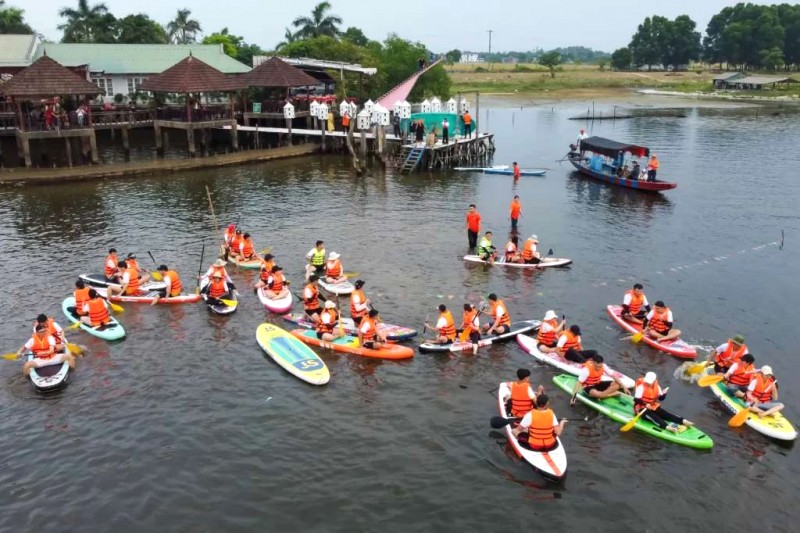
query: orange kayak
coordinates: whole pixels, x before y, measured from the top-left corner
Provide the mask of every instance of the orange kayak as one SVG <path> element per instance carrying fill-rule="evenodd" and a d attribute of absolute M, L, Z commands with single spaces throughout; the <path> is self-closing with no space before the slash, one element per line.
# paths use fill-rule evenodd
<path fill-rule="evenodd" d="M 307 344 L 341 352 L 349 353 L 365 357 L 396 360 L 412 358 L 415 352 L 409 347 L 392 344 L 385 345 L 378 350 L 361 347 L 357 337 L 349 336 L 340 337 L 331 342 L 319 340 L 315 330 L 301 329 L 295 329 L 291 333 L 298 338 Z"/>

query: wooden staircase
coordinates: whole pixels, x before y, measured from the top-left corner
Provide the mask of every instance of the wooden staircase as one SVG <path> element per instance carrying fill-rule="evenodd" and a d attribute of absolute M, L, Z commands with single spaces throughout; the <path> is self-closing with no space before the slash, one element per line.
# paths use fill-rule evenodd
<path fill-rule="evenodd" d="M 408 174 L 414 171 L 424 156 L 425 148 L 411 147 L 405 146 L 403 149 L 398 159 L 399 162 L 398 167 L 401 174 Z"/>

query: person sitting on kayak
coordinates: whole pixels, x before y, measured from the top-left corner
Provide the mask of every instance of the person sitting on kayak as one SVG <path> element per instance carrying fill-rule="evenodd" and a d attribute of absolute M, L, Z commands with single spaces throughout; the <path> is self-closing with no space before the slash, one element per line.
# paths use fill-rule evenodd
<path fill-rule="evenodd" d="M 326 301 L 324 306 L 325 308 L 320 315 L 320 319 L 316 326 L 316 334 L 318 339 L 330 342 L 334 341 L 338 336 L 334 333 L 334 329 L 337 324 L 338 315 L 336 311 L 336 305 L 332 300 Z"/>
<path fill-rule="evenodd" d="M 734 363 L 740 360 L 742 356 L 749 353 L 748 347 L 744 344 L 744 336 L 737 335 L 725 342 L 711 351 L 707 360 L 710 364 L 713 360 L 715 373 L 726 373 Z"/>
<path fill-rule="evenodd" d="M 784 408 L 784 404 L 778 402 L 778 385 L 770 366 L 766 365 L 756 372 L 749 385 L 746 394 L 746 398 L 749 410 L 757 414 L 760 418 L 772 415 L 778 412 Z"/>
<path fill-rule="evenodd" d="M 355 289 L 350 296 L 350 309 L 351 317 L 356 326 L 360 325 L 362 319 L 368 314 L 370 307 L 370 301 L 365 296 L 362 289 L 365 283 L 364 280 L 359 279 L 354 283 Z"/>
<path fill-rule="evenodd" d="M 487 231 L 479 243 L 477 253 L 481 260 L 486 261 L 493 265 L 496 258 L 496 249 L 492 243 L 492 232 Z"/>
<path fill-rule="evenodd" d="M 164 295 L 169 298 L 181 296 L 182 292 L 182 284 L 176 271 L 170 270 L 167 266 L 162 264 L 157 269 L 161 274 L 163 281 L 166 285 Z M 160 295 L 156 294 L 151 305 L 155 305 L 159 303 Z"/>
<path fill-rule="evenodd" d="M 95 328 L 103 326 L 111 322 L 106 301 L 102 298 L 99 295 L 94 289 L 89 289 L 89 298 L 83 307 L 84 315 L 80 319 L 82 323 Z"/>
<path fill-rule="evenodd" d="M 150 280 L 150 275 L 146 269 L 141 268 L 139 264 L 136 255 L 133 253 L 129 253 L 125 261 L 127 267 L 135 269 L 138 274 L 139 280 L 140 285 L 145 283 Z"/>
<path fill-rule="evenodd" d="M 111 297 L 115 295 L 125 295 L 136 296 L 141 294 L 140 288 L 140 280 L 138 271 L 133 267 L 128 265 L 125 261 L 118 261 L 118 267 L 121 274 L 120 285 L 108 285 L 108 297 Z"/>
<path fill-rule="evenodd" d="M 104 269 L 104 273 L 106 281 L 112 283 L 118 283 L 118 264 L 119 260 L 117 255 L 117 251 L 115 248 L 111 248 L 107 257 L 105 260 Z"/>
<path fill-rule="evenodd" d="M 384 346 L 387 342 L 385 336 L 381 334 L 377 327 L 378 311 L 373 308 L 361 321 L 358 328 L 358 336 L 361 347 L 378 350 Z"/>
<path fill-rule="evenodd" d="M 535 409 L 527 413 L 520 422 L 518 427 L 512 431 L 518 439 L 521 446 L 540 452 L 554 450 L 558 445 L 558 438 L 562 433 L 567 423 L 566 419 L 559 421 L 550 407 L 549 397 L 542 393 L 537 396 L 535 403 Z"/>
<path fill-rule="evenodd" d="M 325 269 L 325 263 L 326 251 L 324 247 L 324 241 L 320 240 L 317 240 L 314 248 L 311 249 L 306 255 L 306 259 L 308 263 L 306 267 L 306 279 L 312 274 L 317 274 L 317 276 L 323 276 Z"/>
<path fill-rule="evenodd" d="M 621 318 L 626 321 L 635 324 L 642 324 L 644 319 L 651 310 L 650 305 L 643 291 L 643 284 L 636 283 L 633 288 L 625 293 L 622 306 Z"/>
<path fill-rule="evenodd" d="M 231 244 L 235 235 L 236 225 L 232 223 L 226 229 L 223 236 L 223 247 L 226 251 L 226 252 L 230 250 Z"/>
<path fill-rule="evenodd" d="M 75 305 L 67 308 L 67 310 L 73 317 L 78 318 L 84 315 L 83 306 L 89 299 L 89 295 L 90 289 L 86 287 L 83 280 L 80 279 L 75 282 L 76 289 L 73 294 L 75 301 Z"/>
<path fill-rule="evenodd" d="M 517 381 L 506 383 L 510 390 L 510 395 L 504 399 L 506 406 L 506 410 L 511 417 L 522 417 L 533 410 L 536 396 L 530 384 L 530 370 L 523 368 L 517 369 Z M 545 389 L 540 385 L 537 392 L 541 394 Z"/>
<path fill-rule="evenodd" d="M 270 276 L 272 269 L 275 265 L 274 260 L 274 256 L 268 253 L 263 256 L 261 263 L 259 275 L 259 281 L 255 284 L 254 289 L 257 292 L 261 288 L 266 286 Z"/>
<path fill-rule="evenodd" d="M 654 372 L 647 372 L 644 376 L 637 379 L 634 394 L 634 413 L 637 414 L 644 410 L 643 418 L 658 426 L 662 429 L 676 433 L 683 432 L 686 428 L 695 425 L 690 421 L 682 418 L 667 411 L 661 407 L 659 402 L 663 401 L 668 393 L 669 387 L 661 389 Z"/>
<path fill-rule="evenodd" d="M 229 299 L 231 298 L 233 289 L 227 282 L 219 272 L 215 272 L 210 279 L 210 282 L 201 289 L 201 293 L 207 295 L 208 299 L 212 300 Z"/>
<path fill-rule="evenodd" d="M 601 399 L 619 395 L 621 387 L 627 395 L 629 392 L 624 386 L 622 382 L 616 377 L 612 373 L 604 363 L 603 356 L 596 354 L 583 365 L 583 369 L 580 372 L 570 401 L 570 405 L 574 405 L 577 399 L 578 392 L 582 390 L 584 394 L 596 399 Z M 603 376 L 609 376 L 614 381 L 602 381 Z"/>
<path fill-rule="evenodd" d="M 465 340 L 468 339 L 471 343 L 476 343 L 480 341 L 481 337 L 479 313 L 475 306 L 469 303 L 465 303 L 463 307 L 462 324 L 458 331 L 458 333 L 463 335 Z M 462 333 L 465 331 L 469 332 L 466 334 Z M 478 349 L 476 345 L 474 349 Z"/>
<path fill-rule="evenodd" d="M 440 304 L 438 307 L 439 316 L 435 328 L 426 322 L 425 323 L 425 327 L 429 329 L 434 329 L 438 331 L 438 336 L 435 340 L 425 341 L 436 344 L 450 344 L 455 340 L 456 334 L 456 328 L 452 315 L 447 309 L 446 305 Z"/>
<path fill-rule="evenodd" d="M 43 324 L 38 323 L 32 336 L 18 351 L 18 358 L 27 353 L 31 353 L 35 356 L 33 359 L 24 363 L 23 370 L 23 375 L 27 377 L 32 369 L 67 362 L 71 369 L 75 369 L 75 360 L 73 356 L 67 352 L 57 353 L 57 341 L 48 332 L 47 326 Z"/>
<path fill-rule="evenodd" d="M 500 335 L 510 332 L 511 328 L 511 319 L 503 300 L 499 300 L 496 294 L 493 293 L 488 296 L 490 307 L 490 322 L 484 325 L 485 335 Z"/>
<path fill-rule="evenodd" d="M 232 291 L 236 289 L 225 267 L 226 261 L 222 259 L 217 259 L 209 268 L 207 272 L 203 275 L 208 281 L 212 280 L 215 275 L 218 274 L 223 278 Z"/>
<path fill-rule="evenodd" d="M 505 263 L 521 263 L 522 261 L 521 254 L 518 247 L 518 236 L 512 236 L 509 241 L 506 245 L 505 250 Z"/>
<path fill-rule="evenodd" d="M 654 308 L 645 317 L 642 324 L 642 331 L 648 336 L 658 342 L 663 342 L 675 339 L 681 335 L 681 331 L 673 327 L 674 322 L 671 310 L 665 306 L 664 302 L 659 300 L 654 304 Z"/>
<path fill-rule="evenodd" d="M 541 262 L 541 257 L 537 250 L 538 240 L 538 236 L 534 234 L 529 237 L 524 243 L 521 255 L 522 262 L 526 264 L 537 264 Z"/>
<path fill-rule="evenodd" d="M 36 319 L 33 325 L 33 332 L 35 333 L 37 325 L 43 325 L 46 327 L 48 334 L 54 338 L 56 342 L 56 352 L 64 351 L 66 344 L 66 338 L 62 327 L 57 323 L 53 317 L 49 317 L 45 314 L 39 314 Z"/>
<path fill-rule="evenodd" d="M 559 336 L 556 348 L 556 353 L 562 358 L 566 360 L 582 364 L 598 353 L 594 350 L 584 350 L 582 346 L 581 335 L 581 328 L 577 325 L 572 325 L 569 329 L 563 330 Z"/>
<path fill-rule="evenodd" d="M 559 323 L 556 313 L 552 310 L 548 310 L 546 313 L 537 333 L 537 348 L 543 353 L 557 353 L 558 349 L 557 345 L 560 337 L 565 328 L 566 322 L 565 318 Z"/>
<path fill-rule="evenodd" d="M 241 229 L 236 229 L 233 237 L 231 240 L 231 244 L 228 250 L 228 256 L 238 261 L 240 252 L 240 247 L 243 241 L 244 241 L 243 232 Z"/>
<path fill-rule="evenodd" d="M 347 281 L 347 277 L 343 275 L 343 271 L 342 264 L 340 260 L 340 254 L 331 251 L 325 266 L 325 282 L 332 284 L 341 283 Z"/>
<path fill-rule="evenodd" d="M 724 376 L 726 383 L 726 388 L 729 393 L 739 398 L 745 398 L 745 393 L 755 373 L 754 362 L 754 356 L 749 353 L 742 356 L 740 360 L 733 363 Z"/>
<path fill-rule="evenodd" d="M 269 290 L 265 291 L 265 295 L 270 299 L 280 299 L 285 297 L 289 294 L 289 290 L 287 286 L 289 283 L 284 277 L 282 272 L 283 268 L 277 265 L 272 268 L 272 273 L 267 282 L 267 287 Z"/>
<path fill-rule="evenodd" d="M 320 301 L 320 296 L 318 286 L 318 278 L 316 274 L 312 274 L 309 278 L 307 285 L 304 288 L 302 293 L 304 310 L 305 315 L 315 324 L 319 323 L 321 310 Z"/>
<path fill-rule="evenodd" d="M 257 258 L 256 252 L 252 240 L 250 233 L 244 233 L 244 234 L 237 250 L 238 256 L 238 261 L 249 261 Z"/>

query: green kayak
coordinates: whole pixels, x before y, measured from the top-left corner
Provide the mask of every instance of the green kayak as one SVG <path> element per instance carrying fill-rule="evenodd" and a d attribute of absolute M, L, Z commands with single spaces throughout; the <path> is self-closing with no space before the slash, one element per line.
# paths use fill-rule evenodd
<path fill-rule="evenodd" d="M 709 449 L 713 447 L 713 440 L 707 435 L 696 427 L 690 427 L 682 433 L 674 433 L 668 430 L 664 430 L 648 421 L 640 418 L 633 428 L 637 430 L 652 436 L 671 442 L 698 449 Z M 601 400 L 593 399 L 581 392 L 577 395 L 580 401 L 621 424 L 627 423 L 634 417 L 632 397 L 625 394 Z M 575 376 L 563 374 L 553 377 L 553 382 L 559 387 L 571 395 L 577 381 Z"/>

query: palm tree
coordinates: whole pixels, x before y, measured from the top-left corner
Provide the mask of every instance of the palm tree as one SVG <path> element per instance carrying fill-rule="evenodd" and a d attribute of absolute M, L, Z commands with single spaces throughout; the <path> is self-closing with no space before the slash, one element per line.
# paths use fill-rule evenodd
<path fill-rule="evenodd" d="M 296 35 L 305 38 L 312 38 L 324 35 L 332 37 L 336 37 L 341 33 L 339 27 L 342 23 L 342 19 L 338 15 L 327 14 L 331 9 L 331 3 L 324 1 L 316 5 L 312 12 L 312 17 L 298 17 L 293 22 L 293 26 L 298 29 Z"/>
<path fill-rule="evenodd" d="M 78 0 L 78 4 L 77 9 L 67 8 L 66 7 L 59 10 L 59 16 L 66 19 L 65 23 L 58 26 L 59 29 L 64 31 L 63 42 L 91 43 L 96 41 L 97 34 L 100 33 L 100 21 L 109 14 L 107 6 L 103 3 L 99 3 L 90 7 L 87 0 Z"/>
<path fill-rule="evenodd" d="M 179 9 L 176 18 L 167 24 L 167 30 L 171 39 L 177 44 L 187 44 L 196 42 L 197 34 L 202 31 L 200 24 L 197 20 L 189 18 L 191 14 L 190 9 Z"/>
<path fill-rule="evenodd" d="M 297 34 L 291 32 L 290 28 L 285 28 L 285 34 L 283 40 L 275 46 L 275 50 L 278 50 L 289 44 L 290 44 L 298 40 Z"/>

